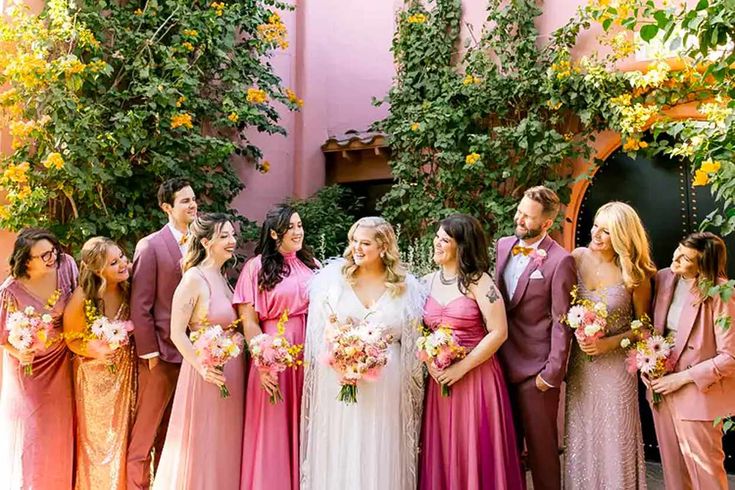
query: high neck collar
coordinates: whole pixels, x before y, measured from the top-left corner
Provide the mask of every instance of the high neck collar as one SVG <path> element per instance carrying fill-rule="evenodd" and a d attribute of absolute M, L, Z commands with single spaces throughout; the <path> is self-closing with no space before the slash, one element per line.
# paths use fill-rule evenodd
<path fill-rule="evenodd" d="M 283 252 L 279 251 L 279 252 L 286 260 L 295 259 L 297 255 L 297 253 L 296 251 L 288 252 Z"/>

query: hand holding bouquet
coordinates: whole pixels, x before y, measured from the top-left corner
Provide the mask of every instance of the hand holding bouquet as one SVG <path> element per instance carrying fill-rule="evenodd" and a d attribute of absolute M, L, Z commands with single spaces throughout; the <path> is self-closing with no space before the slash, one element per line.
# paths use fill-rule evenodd
<path fill-rule="evenodd" d="M 244 343 L 244 339 L 243 335 L 236 331 L 235 326 L 236 322 L 225 328 L 217 324 L 212 325 L 207 323 L 202 327 L 190 333 L 190 338 L 199 361 L 202 366 L 208 369 L 214 369 L 222 371 L 225 364 L 241 354 Z M 227 385 L 223 384 L 219 387 L 222 398 L 227 398 L 230 394 Z"/>
<path fill-rule="evenodd" d="M 662 377 L 673 370 L 671 354 L 674 346 L 674 340 L 673 335 L 666 336 L 651 334 L 649 330 L 642 330 L 639 340 L 634 343 L 627 339 L 621 340 L 621 347 L 628 349 L 626 364 L 628 371 L 633 374 L 640 371 L 642 376 L 649 380 L 657 379 Z M 655 406 L 662 400 L 660 393 L 653 391 L 653 402 Z M 636 325 L 631 325 L 634 331 L 641 331 L 641 321 Z"/>
<path fill-rule="evenodd" d="M 463 358 L 466 354 L 465 348 L 459 345 L 452 329 L 446 325 L 439 325 L 434 331 L 421 327 L 422 335 L 416 341 L 418 351 L 417 356 L 422 362 L 429 363 L 435 368 L 439 370 L 447 369 L 455 360 Z M 446 397 L 450 395 L 450 387 L 445 384 L 441 384 L 441 394 Z"/>
<path fill-rule="evenodd" d="M 343 322 L 339 322 L 335 315 L 331 315 L 325 331 L 326 352 L 322 362 L 333 368 L 340 376 L 341 389 L 337 399 L 346 403 L 357 403 L 357 382 L 361 380 L 372 382 L 378 379 L 383 367 L 388 363 L 388 347 L 392 339 L 390 335 L 385 334 L 385 326 L 381 324 L 370 322 L 366 319 L 358 320 L 350 318 Z"/>
<path fill-rule="evenodd" d="M 6 327 L 8 331 L 8 343 L 14 347 L 21 355 L 31 358 L 36 352 L 47 348 L 61 337 L 54 332 L 54 325 L 52 316 L 47 312 L 38 311 L 32 306 L 28 306 L 22 310 L 17 310 L 11 304 L 8 309 L 10 313 L 7 320 Z M 56 290 L 45 307 L 50 311 L 58 300 L 61 291 Z M 24 372 L 28 376 L 32 375 L 32 362 L 22 363 Z"/>
<path fill-rule="evenodd" d="M 94 352 L 97 357 L 108 357 L 121 347 L 129 344 L 130 340 L 129 334 L 133 331 L 133 325 L 131 321 L 125 321 L 114 319 L 110 319 L 99 313 L 91 300 L 85 300 L 85 315 L 87 319 L 87 331 L 81 336 L 86 343 L 86 348 Z M 108 366 L 109 370 L 114 373 L 116 369 L 116 365 L 111 362 Z"/>
<path fill-rule="evenodd" d="M 270 394 L 270 403 L 275 404 L 283 399 L 280 389 L 277 385 L 277 374 L 289 368 L 303 364 L 302 360 L 298 359 L 303 348 L 302 344 L 292 345 L 285 337 L 285 325 L 288 320 L 288 310 L 285 310 L 278 321 L 276 336 L 262 333 L 253 337 L 249 343 L 249 350 L 254 364 L 262 374 L 266 374 L 276 381 L 276 391 Z"/>
<path fill-rule="evenodd" d="M 607 326 L 607 321 L 608 313 L 606 304 L 600 301 L 596 302 L 588 299 L 583 299 L 578 296 L 576 285 L 571 291 L 572 301 L 572 305 L 562 321 L 574 330 L 575 337 L 581 342 L 591 341 L 604 337 Z M 587 355 L 588 359 L 591 360 L 593 356 Z"/>

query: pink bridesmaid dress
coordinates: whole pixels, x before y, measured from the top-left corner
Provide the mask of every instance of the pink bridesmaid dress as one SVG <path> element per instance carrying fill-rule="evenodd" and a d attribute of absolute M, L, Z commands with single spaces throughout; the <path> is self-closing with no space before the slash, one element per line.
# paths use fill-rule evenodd
<path fill-rule="evenodd" d="M 159 465 L 153 484 L 154 490 L 235 490 L 239 489 L 241 460 L 244 390 L 244 361 L 241 355 L 225 364 L 224 373 L 230 396 L 222 399 L 218 386 L 204 380 L 189 362 L 183 361 L 176 388 L 171 416 Z M 210 295 L 207 316 L 208 323 L 226 327 L 236 320 L 237 316 L 229 297 L 222 295 Z M 198 324 L 189 324 L 192 331 L 203 326 Z"/>
<path fill-rule="evenodd" d="M 258 370 L 254 368 L 249 371 L 246 393 L 241 490 L 271 489 L 276 490 L 299 490 L 299 426 L 303 383 L 303 368 L 288 369 L 277 376 L 283 400 L 274 405 L 270 403 L 269 396 L 261 384 Z M 263 291 L 258 286 L 258 275 L 261 268 L 261 256 L 256 256 L 244 267 L 237 284 L 233 300 L 234 304 L 251 304 L 257 312 L 262 332 L 276 336 L 278 319 L 288 309 L 288 318 L 284 335 L 292 344 L 304 344 L 307 307 L 308 297 L 307 284 L 314 273 L 294 253 L 284 254 L 285 262 L 291 270 L 271 291 Z"/>
<path fill-rule="evenodd" d="M 0 386 L 0 488 L 9 490 L 30 489 L 40 489 L 67 490 L 72 488 L 74 444 L 74 422 L 72 369 L 71 354 L 60 336 L 58 340 L 45 350 L 37 353 L 32 364 L 32 376 L 26 376 L 18 360 L 6 352 L 2 352 L 2 379 Z M 46 310 L 47 298 L 38 298 L 21 283 L 13 278 L 8 278 L 0 288 L 0 343 L 6 344 L 8 333 L 5 327 L 9 304 L 19 310 L 31 305 L 37 310 Z M 50 312 L 56 326 L 55 330 L 59 335 L 63 332 L 62 321 L 64 308 L 76 285 L 78 271 L 74 259 L 64 254 L 57 272 L 57 289 L 62 293 Z"/>
<path fill-rule="evenodd" d="M 440 385 L 432 379 L 428 379 L 425 398 L 420 456 L 419 488 L 423 490 L 461 489 L 466 490 L 513 490 L 526 488 L 522 478 L 511 409 L 505 381 L 498 359 L 494 356 L 469 372 L 458 382 L 452 385 L 450 397 L 442 397 Z M 477 345 L 486 334 L 481 311 L 473 299 L 462 296 L 443 306 L 430 295 L 425 306 L 424 323 L 432 329 L 444 324 L 452 329 L 459 343 L 469 351 Z"/>

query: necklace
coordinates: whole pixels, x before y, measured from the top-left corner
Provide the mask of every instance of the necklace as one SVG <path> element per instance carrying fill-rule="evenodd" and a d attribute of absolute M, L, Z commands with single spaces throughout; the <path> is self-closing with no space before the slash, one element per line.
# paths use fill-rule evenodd
<path fill-rule="evenodd" d="M 457 278 L 456 274 L 454 277 L 448 279 L 444 276 L 443 269 L 439 269 L 439 274 L 440 282 L 444 285 L 450 285 L 456 283 L 457 279 Z"/>

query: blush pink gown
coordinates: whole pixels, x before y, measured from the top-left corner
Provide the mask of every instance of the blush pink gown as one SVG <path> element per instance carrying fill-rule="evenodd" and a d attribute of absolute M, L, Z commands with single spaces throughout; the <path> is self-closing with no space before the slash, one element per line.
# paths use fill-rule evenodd
<path fill-rule="evenodd" d="M 244 361 L 241 355 L 225 364 L 224 373 L 230 396 L 222 399 L 218 386 L 204 380 L 188 361 L 183 362 L 177 383 L 169 426 L 153 486 L 154 490 L 238 490 L 240 479 L 244 391 Z M 236 320 L 236 314 L 229 297 L 222 295 L 210 295 L 207 317 L 210 324 L 217 324 L 226 327 Z M 190 329 L 202 328 L 197 324 L 190 324 Z"/>
<path fill-rule="evenodd" d="M 26 376 L 18 360 L 5 351 L 1 351 L 3 363 L 0 398 L 0 490 L 39 489 L 68 490 L 72 488 L 74 444 L 74 427 L 73 388 L 71 354 L 62 339 L 34 357 L 31 376 Z M 37 297 L 18 281 L 10 277 L 0 288 L 0 343 L 6 343 L 8 333 L 5 327 L 9 302 L 18 310 L 31 305 L 38 310 L 45 310 L 46 299 Z M 51 311 L 59 336 L 63 331 L 62 324 L 63 310 L 76 285 L 78 268 L 70 256 L 64 255 L 57 273 L 57 285 L 61 295 Z"/>
<path fill-rule="evenodd" d="M 258 370 L 254 367 L 249 371 L 246 393 L 241 490 L 271 489 L 276 490 L 299 490 L 299 440 L 301 404 L 304 376 L 303 367 L 288 369 L 277 376 L 283 400 L 274 405 L 270 403 L 268 395 L 261 385 Z M 272 335 L 277 334 L 277 323 L 284 311 L 288 309 L 288 318 L 284 335 L 292 344 L 304 344 L 308 295 L 307 286 L 314 273 L 293 253 L 283 255 L 290 272 L 271 291 L 262 291 L 258 286 L 258 274 L 261 269 L 261 256 L 255 257 L 244 267 L 237 284 L 233 300 L 234 304 L 251 304 L 255 308 L 263 332 Z"/>
<path fill-rule="evenodd" d="M 440 385 L 432 379 L 427 380 L 421 439 L 419 485 L 420 490 L 462 489 L 467 490 L 513 490 L 526 488 L 522 478 L 511 409 L 504 377 L 498 359 L 494 356 L 469 372 L 458 382 L 452 385 L 450 397 L 442 397 Z M 443 306 L 430 295 L 425 306 L 424 321 L 432 330 L 441 324 L 451 327 L 459 343 L 469 351 L 477 345 L 486 334 L 481 312 L 475 300 L 462 296 Z"/>

